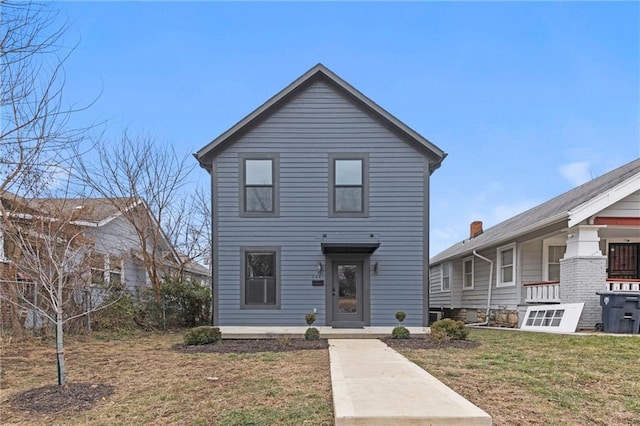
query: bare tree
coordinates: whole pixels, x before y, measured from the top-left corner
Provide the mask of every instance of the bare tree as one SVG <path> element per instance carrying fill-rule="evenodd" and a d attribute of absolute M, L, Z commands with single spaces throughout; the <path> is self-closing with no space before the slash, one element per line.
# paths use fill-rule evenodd
<path fill-rule="evenodd" d="M 0 298 L 28 313 L 32 327 L 38 327 L 40 321 L 49 322 L 56 327 L 56 353 L 58 369 L 58 385 L 64 385 L 67 379 L 64 352 L 64 326 L 70 321 L 108 306 L 103 297 L 112 289 L 105 286 L 93 296 L 98 298 L 91 303 L 87 303 L 91 281 L 92 241 L 87 239 L 78 216 L 80 211 L 74 208 L 77 203 L 70 203 L 68 199 L 25 199 L 4 192 L 2 202 L 12 206 L 9 214 L 1 217 L 0 226 L 9 254 L 17 270 L 13 280 L 0 280 Z"/>
<path fill-rule="evenodd" d="M 83 130 L 70 130 L 68 124 L 70 116 L 75 112 L 84 109 L 66 105 L 63 96 L 65 77 L 63 65 L 73 49 L 63 48 L 62 38 L 67 28 L 65 23 L 61 23 L 58 12 L 48 3 L 0 1 L 0 194 L 9 191 L 28 197 L 35 197 L 47 187 L 54 175 L 64 169 L 64 164 L 77 152 Z M 5 262 L 0 265 L 0 275 L 15 275 L 15 263 Z M 0 203 L 0 217 L 6 219 L 12 216 L 11 206 L 6 203 Z M 20 332 L 16 308 L 12 305 L 11 312 L 13 331 Z M 11 230 L 11 222 L 4 225 Z"/>
<path fill-rule="evenodd" d="M 58 11 L 51 8 L 50 4 L 40 3 L 1 1 L 0 9 L 0 191 L 7 190 L 24 195 L 36 193 L 47 185 L 53 174 L 60 171 L 60 164 L 74 153 L 73 146 L 79 143 L 82 130 L 70 130 L 67 123 L 74 112 L 84 109 L 66 105 L 63 99 L 63 91 L 65 84 L 64 63 L 73 49 L 65 49 L 61 44 L 67 25 L 59 23 Z"/>
<path fill-rule="evenodd" d="M 171 243 L 181 255 L 180 269 L 177 273 L 182 274 L 182 270 L 188 262 L 195 261 L 201 263 L 211 263 L 211 220 L 210 199 L 209 192 L 200 187 L 193 192 L 182 196 L 171 209 L 163 226 Z"/>
<path fill-rule="evenodd" d="M 173 148 L 160 144 L 148 134 L 132 136 L 125 130 L 120 140 L 99 143 L 95 145 L 94 157 L 95 161 L 91 163 L 81 162 L 76 168 L 79 172 L 79 178 L 96 193 L 109 200 L 133 228 L 140 246 L 140 254 L 157 303 L 161 302 L 161 286 L 163 277 L 166 271 L 167 255 L 177 257 L 161 225 L 168 221 L 179 195 L 187 183 L 188 177 L 193 167 L 187 163 L 188 157 L 179 157 Z"/>

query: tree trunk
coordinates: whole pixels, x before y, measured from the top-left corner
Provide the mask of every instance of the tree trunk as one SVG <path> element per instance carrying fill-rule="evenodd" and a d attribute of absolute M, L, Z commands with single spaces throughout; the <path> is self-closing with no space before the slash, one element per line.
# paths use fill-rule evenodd
<path fill-rule="evenodd" d="M 64 335 L 63 326 L 63 313 L 62 304 L 63 278 L 61 273 L 58 279 L 58 294 L 57 292 L 58 303 L 56 315 L 56 349 L 58 373 L 58 385 L 62 386 L 66 384 L 67 379 L 66 374 L 66 368 L 64 356 L 64 344 L 63 339 Z"/>

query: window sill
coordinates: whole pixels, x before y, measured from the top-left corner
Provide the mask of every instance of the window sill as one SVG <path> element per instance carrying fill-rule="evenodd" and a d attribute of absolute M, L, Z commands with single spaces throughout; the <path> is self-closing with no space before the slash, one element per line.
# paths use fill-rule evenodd
<path fill-rule="evenodd" d="M 250 218 L 277 218 L 279 217 L 279 213 L 269 212 L 270 213 L 250 212 L 240 212 L 239 217 Z"/>
<path fill-rule="evenodd" d="M 242 305 L 239 307 L 243 310 L 278 310 L 280 309 L 280 305 Z"/>
<path fill-rule="evenodd" d="M 496 288 L 500 288 L 515 287 L 515 282 L 509 282 L 507 283 L 498 283 L 496 284 Z"/>

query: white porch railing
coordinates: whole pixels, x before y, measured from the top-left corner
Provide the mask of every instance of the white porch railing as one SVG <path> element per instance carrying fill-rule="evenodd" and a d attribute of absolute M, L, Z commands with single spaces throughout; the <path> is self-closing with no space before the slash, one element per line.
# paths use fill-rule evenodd
<path fill-rule="evenodd" d="M 607 279 L 606 286 L 607 291 L 640 291 L 640 280 L 622 279 Z"/>
<path fill-rule="evenodd" d="M 549 281 L 547 282 L 525 283 L 524 286 L 526 291 L 525 302 L 528 303 L 560 303 L 560 283 L 557 281 Z"/>
<path fill-rule="evenodd" d="M 526 291 L 525 299 L 525 303 L 561 303 L 560 294 L 560 283 L 557 281 L 540 282 L 528 283 L 523 284 Z M 640 292 L 640 280 L 636 279 L 607 279 L 606 284 L 601 291 L 631 291 Z"/>

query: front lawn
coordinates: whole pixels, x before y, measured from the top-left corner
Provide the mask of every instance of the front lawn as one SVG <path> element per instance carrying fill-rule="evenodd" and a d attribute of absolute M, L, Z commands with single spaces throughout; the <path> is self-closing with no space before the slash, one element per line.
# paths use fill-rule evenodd
<path fill-rule="evenodd" d="M 640 424 L 640 336 L 572 336 L 492 330 L 472 330 L 470 339 L 480 342 L 480 346 L 472 348 L 398 349 L 404 355 L 491 415 L 495 424 L 599 424 L 634 425 Z"/>
<path fill-rule="evenodd" d="M 56 414 L 35 414 L 16 409 L 6 402 L 8 398 L 23 391 L 56 383 L 56 368 L 53 341 L 19 340 L 4 337 L 2 341 L 0 380 L 0 424 L 104 424 L 159 424 L 220 425 L 271 424 L 312 425 L 333 424 L 328 351 L 324 349 L 239 354 L 203 353 L 182 353 L 171 348 L 182 341 L 182 333 L 153 333 L 117 340 L 106 341 L 87 337 L 74 337 L 67 339 L 66 356 L 70 383 L 85 383 L 89 385 L 111 385 L 114 391 L 100 400 L 92 409 L 85 411 L 64 410 Z M 280 344 L 288 344 L 285 338 Z"/>
<path fill-rule="evenodd" d="M 70 383 L 86 384 L 80 391 L 103 390 L 92 385 L 107 386 L 104 395 L 91 409 L 84 411 L 65 410 L 51 414 L 35 414 L 14 408 L 6 400 L 24 391 L 55 383 L 56 375 L 53 341 L 3 339 L 0 368 L 0 424 L 94 424 L 287 425 L 331 425 L 333 421 L 328 351 L 324 349 L 246 353 L 186 353 L 175 350 L 173 346 L 182 341 L 182 333 L 152 333 L 110 341 L 89 337 L 73 337 L 68 339 L 66 350 Z M 399 351 L 491 415 L 496 424 L 640 424 L 640 337 L 568 336 L 493 330 L 473 330 L 469 338 L 478 343 L 445 347 L 431 344 L 429 349 L 413 349 L 403 341 L 398 347 Z M 288 339 L 276 339 L 269 344 L 291 345 Z"/>

